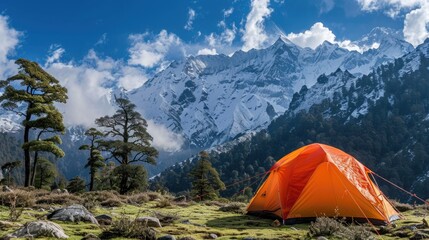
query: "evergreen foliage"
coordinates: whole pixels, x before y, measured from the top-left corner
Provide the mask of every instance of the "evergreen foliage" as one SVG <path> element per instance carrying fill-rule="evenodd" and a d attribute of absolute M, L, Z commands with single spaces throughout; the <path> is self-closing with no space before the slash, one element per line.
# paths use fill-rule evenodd
<path fill-rule="evenodd" d="M 73 178 L 69 181 L 69 182 L 66 188 L 70 193 L 81 193 L 85 192 L 86 188 L 86 185 L 84 180 L 78 176 L 77 176 Z"/>
<path fill-rule="evenodd" d="M 59 137 L 53 134 L 59 132 L 63 132 L 65 128 L 63 124 L 63 120 L 62 115 L 54 105 L 55 102 L 65 103 L 67 99 L 67 90 L 59 84 L 59 81 L 41 68 L 36 62 L 32 62 L 24 59 L 18 59 L 15 63 L 19 65 L 19 73 L 10 77 L 6 80 L 0 82 L 0 88 L 4 88 L 4 92 L 0 99 L 2 107 L 16 113 L 24 118 L 22 124 L 24 128 L 23 135 L 24 165 L 25 175 L 24 186 L 30 186 L 34 180 L 35 172 L 38 159 L 38 152 L 44 152 L 51 153 L 58 157 L 64 157 L 64 152 L 56 145 L 60 143 Z M 40 130 L 36 139 L 30 140 L 30 131 L 36 129 Z M 31 159 L 30 152 L 34 152 L 33 167 L 31 169 Z M 50 133 L 47 137 L 42 137 L 47 133 Z"/>
<path fill-rule="evenodd" d="M 226 185 L 221 181 L 218 173 L 215 168 L 213 168 L 210 162 L 210 158 L 207 152 L 203 151 L 199 155 L 200 158 L 195 167 L 190 171 L 190 175 L 192 182 L 191 194 L 194 200 L 204 201 L 205 200 L 211 200 L 217 198 L 219 194 L 219 190 L 224 190 Z"/>
<path fill-rule="evenodd" d="M 36 170 L 35 183 L 34 185 L 36 188 L 50 190 L 52 185 L 54 184 L 55 179 L 58 175 L 55 165 L 50 161 L 46 158 L 40 157 L 38 162 L 36 166 Z"/>
<path fill-rule="evenodd" d="M 138 170 L 139 175 L 145 173 L 142 169 L 128 166 L 134 163 L 143 162 L 151 164 L 156 164 L 155 158 L 158 154 L 157 150 L 151 146 L 152 137 L 147 131 L 147 121 L 135 110 L 136 106 L 127 99 L 115 97 L 115 102 L 118 108 L 115 114 L 111 116 L 106 116 L 96 119 L 96 124 L 104 129 L 104 134 L 106 137 L 100 144 L 101 149 L 109 153 L 109 158 L 114 160 L 121 166 L 114 172 L 120 176 L 119 183 L 114 181 L 121 194 L 140 189 L 147 184 L 146 178 L 140 182 L 133 181 L 138 177 L 131 171 Z M 137 187 L 136 184 L 142 184 Z"/>
<path fill-rule="evenodd" d="M 96 175 L 98 169 L 104 166 L 104 159 L 99 149 L 99 141 L 103 135 L 104 134 L 94 128 L 89 128 L 85 133 L 85 135 L 89 138 L 90 144 L 87 144 L 80 146 L 79 150 L 89 150 L 89 157 L 85 166 L 85 168 L 89 168 L 90 178 L 89 191 L 93 191 L 94 189 L 94 183 Z"/>

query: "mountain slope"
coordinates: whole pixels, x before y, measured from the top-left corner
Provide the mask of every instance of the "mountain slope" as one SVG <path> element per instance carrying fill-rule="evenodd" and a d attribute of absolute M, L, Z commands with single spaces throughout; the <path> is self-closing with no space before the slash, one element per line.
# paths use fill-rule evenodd
<path fill-rule="evenodd" d="M 411 45 L 403 40 L 391 30 L 378 28 L 373 30 L 369 35 L 364 36 L 362 44 L 375 44 L 378 48 L 369 50 L 362 53 L 355 51 L 349 51 L 329 42 L 325 42 L 314 50 L 297 46 L 282 36 L 270 48 L 258 50 L 253 49 L 248 52 L 239 51 L 230 56 L 223 55 L 190 57 L 183 61 L 174 62 L 140 88 L 131 93 L 131 98 L 138 106 L 145 117 L 165 126 L 169 129 L 184 136 L 191 146 L 200 147 L 212 146 L 227 141 L 244 132 L 264 128 L 274 119 L 286 111 L 292 99 L 293 93 L 300 89 L 303 85 L 312 86 L 319 75 L 332 73 L 339 68 L 347 70 L 357 76 L 368 73 L 372 67 L 401 56 L 413 49 Z"/>
<path fill-rule="evenodd" d="M 329 144 L 350 153 L 371 169 L 402 187 L 414 191 L 423 198 L 429 198 L 429 56 L 429 39 L 414 51 L 391 63 L 377 68 L 369 74 L 358 78 L 347 72 L 339 70 L 331 74 L 319 77 L 317 83 L 310 89 L 304 88 L 295 95 L 287 112 L 272 122 L 267 129 L 260 132 L 248 140 L 240 142 L 229 150 L 223 152 L 211 151 L 212 163 L 220 173 L 222 180 L 228 184 L 264 172 L 270 168 L 275 161 L 291 151 L 309 143 L 318 142 Z M 183 191 L 190 187 L 187 172 L 193 166 L 191 161 L 187 161 L 170 169 L 153 180 L 166 185 L 171 191 Z M 408 196 L 403 195 L 396 189 L 379 180 L 382 188 L 389 197 L 408 200 Z M 223 195 L 234 195 L 252 182 L 246 182 L 226 190 Z M 318 99 L 314 96 L 324 96 Z M 257 185 L 251 185 L 255 189 Z"/>

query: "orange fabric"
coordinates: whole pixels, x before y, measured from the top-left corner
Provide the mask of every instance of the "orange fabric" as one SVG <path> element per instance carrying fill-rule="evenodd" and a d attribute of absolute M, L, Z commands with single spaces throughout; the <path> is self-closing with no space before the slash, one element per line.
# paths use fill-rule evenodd
<path fill-rule="evenodd" d="M 248 212 L 270 212 L 283 219 L 307 217 L 328 216 L 333 216 L 363 218 L 369 218 L 389 222 L 392 216 L 398 215 L 391 205 L 378 188 L 371 180 L 367 174 L 371 171 L 351 156 L 336 148 L 321 144 L 311 144 L 296 150 L 285 156 L 275 163 L 270 170 L 270 174 L 250 202 L 247 208 Z"/>

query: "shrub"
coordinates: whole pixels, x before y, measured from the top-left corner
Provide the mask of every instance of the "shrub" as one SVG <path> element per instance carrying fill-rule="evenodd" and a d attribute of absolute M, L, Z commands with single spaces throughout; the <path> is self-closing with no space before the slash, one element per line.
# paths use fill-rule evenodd
<path fill-rule="evenodd" d="M 154 217 L 155 217 L 159 219 L 163 226 L 165 225 L 169 225 L 173 223 L 173 222 L 178 220 L 181 217 L 176 213 L 167 213 L 155 212 L 153 213 Z"/>
<path fill-rule="evenodd" d="M 245 205 L 245 204 L 238 202 L 234 202 L 230 203 L 220 207 L 219 210 L 225 212 L 227 212 L 242 213 L 240 214 L 244 213 L 243 207 L 244 209 Z"/>
<path fill-rule="evenodd" d="M 18 189 L 16 189 L 12 192 L 0 192 L 0 205 L 8 206 L 8 208 L 11 204 L 11 198 L 15 198 L 16 196 L 15 205 L 17 207 L 30 207 L 34 206 L 35 202 L 34 196 L 33 196 L 32 192 L 27 191 Z"/>
<path fill-rule="evenodd" d="M 134 238 L 146 240 L 156 240 L 156 234 L 154 230 L 150 228 L 145 224 L 131 219 L 123 215 L 117 220 L 113 221 L 111 227 L 103 232 L 100 237 L 102 239 L 118 238 L 119 237 Z"/>
<path fill-rule="evenodd" d="M 155 206 L 158 208 L 163 208 L 172 206 L 171 200 L 168 198 L 163 198 L 161 199 L 157 202 Z"/>
<path fill-rule="evenodd" d="M 326 217 L 318 217 L 315 222 L 311 222 L 309 229 L 308 235 L 311 237 L 326 236 L 332 236 L 336 233 L 341 231 L 345 228 L 340 222 L 335 219 Z"/>
<path fill-rule="evenodd" d="M 138 193 L 136 194 L 132 194 L 134 195 L 127 196 L 127 203 L 135 205 L 142 204 L 148 202 L 150 200 L 148 194 L 146 193 Z"/>
<path fill-rule="evenodd" d="M 71 194 L 63 193 L 59 194 L 53 193 L 54 194 L 48 193 L 50 194 L 42 195 L 36 199 L 36 204 L 62 205 L 81 204 L 83 201 L 81 197 Z"/>
<path fill-rule="evenodd" d="M 148 198 L 149 196 L 149 201 L 153 201 L 157 199 L 162 199 L 163 197 L 160 193 L 156 192 L 147 192 Z"/>
<path fill-rule="evenodd" d="M 122 205 L 122 201 L 118 198 L 111 198 L 109 199 L 108 199 L 100 203 L 101 206 L 106 207 L 120 207 Z"/>

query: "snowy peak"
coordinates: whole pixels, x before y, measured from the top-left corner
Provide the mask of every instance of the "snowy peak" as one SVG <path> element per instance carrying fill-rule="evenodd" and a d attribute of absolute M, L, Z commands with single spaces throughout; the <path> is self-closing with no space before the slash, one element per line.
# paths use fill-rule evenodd
<path fill-rule="evenodd" d="M 313 86 L 323 92 L 321 96 L 316 96 L 316 90 L 308 100 L 308 104 L 313 104 L 326 97 L 332 98 L 331 93 L 337 91 L 335 83 L 350 84 L 358 77 L 368 73 L 375 67 L 401 56 L 412 48 L 402 40 L 391 30 L 377 27 L 356 44 L 372 44 L 378 42 L 379 46 L 363 53 L 347 50 L 335 44 L 325 42 L 316 49 L 304 48 L 299 47 L 283 36 L 279 37 L 275 43 L 266 49 L 253 49 L 247 52 L 239 50 L 230 56 L 222 55 L 206 55 L 191 57 L 173 63 L 140 88 L 132 92 L 130 98 L 134 101 L 145 117 L 183 136 L 191 146 L 202 147 L 212 146 L 229 140 L 240 134 L 266 127 L 272 120 L 287 110 L 294 95 L 298 91 L 305 85 L 307 89 Z"/>

